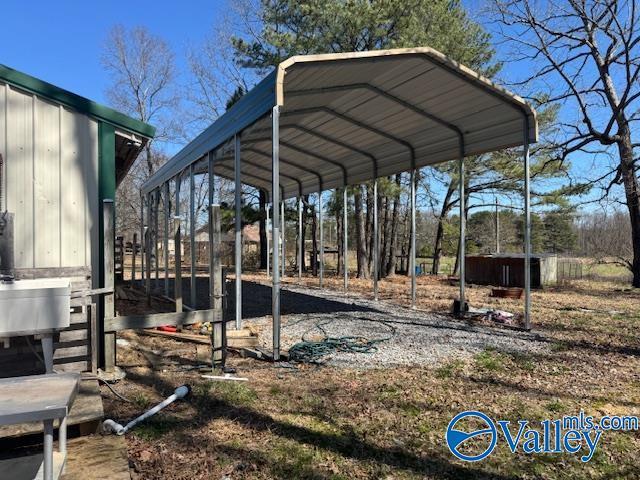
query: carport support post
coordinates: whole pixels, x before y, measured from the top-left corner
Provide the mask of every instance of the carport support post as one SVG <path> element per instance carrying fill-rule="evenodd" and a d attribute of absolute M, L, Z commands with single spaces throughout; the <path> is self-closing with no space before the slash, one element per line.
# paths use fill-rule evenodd
<path fill-rule="evenodd" d="M 373 190 L 374 200 L 373 222 L 374 240 L 373 263 L 374 267 L 373 276 L 374 300 L 378 302 L 378 280 L 379 272 L 378 274 L 379 250 L 378 218 L 378 181 L 376 177 L 374 180 Z"/>
<path fill-rule="evenodd" d="M 163 257 L 164 267 L 164 286 L 165 296 L 169 297 L 169 277 L 168 273 L 169 267 L 169 227 L 170 205 L 170 186 L 168 180 L 164 185 L 164 234 L 163 241 L 164 239 L 163 247 L 164 253 Z"/>
<path fill-rule="evenodd" d="M 242 281 L 241 277 L 242 271 L 242 229 L 241 206 L 242 190 L 241 177 L 241 146 L 240 137 L 237 133 L 234 137 L 234 165 L 235 187 L 234 191 L 235 209 L 235 311 L 236 329 L 240 330 L 242 326 Z"/>
<path fill-rule="evenodd" d="M 270 276 L 270 258 L 271 254 L 270 249 L 269 230 L 270 224 L 270 210 L 271 206 L 268 202 L 265 207 L 266 217 L 266 222 L 265 227 L 267 231 L 266 239 L 267 245 L 266 269 L 266 274 L 269 279 Z"/>
<path fill-rule="evenodd" d="M 298 279 L 301 284 L 302 274 L 303 250 L 304 240 L 302 237 L 302 218 L 303 214 L 302 207 L 302 197 L 298 197 L 298 261 Z"/>
<path fill-rule="evenodd" d="M 282 246 L 282 260 L 281 271 L 282 269 L 281 277 L 284 278 L 286 270 L 286 260 L 285 237 L 285 204 L 284 199 L 280 205 L 281 211 L 280 216 L 281 214 L 281 224 Z"/>
<path fill-rule="evenodd" d="M 144 282 L 145 268 L 145 250 L 146 246 L 144 245 L 145 233 L 145 224 L 144 220 L 145 206 L 145 198 L 143 193 L 141 191 L 140 196 L 141 207 L 140 228 L 140 265 L 141 279 L 140 286 L 142 286 Z"/>
<path fill-rule="evenodd" d="M 524 317 L 525 329 L 530 331 L 531 327 L 530 315 L 531 303 L 531 273 L 530 269 L 531 255 L 531 226 L 530 203 L 530 172 L 529 149 L 528 126 L 528 121 L 525 116 L 524 142 L 523 146 L 524 174 L 524 195 L 525 227 L 524 237 L 525 245 L 525 265 L 524 280 L 525 294 Z"/>
<path fill-rule="evenodd" d="M 145 235 L 144 239 L 146 255 L 145 264 L 146 268 L 145 272 L 146 282 L 146 295 L 147 305 L 150 305 L 151 301 L 151 236 L 152 214 L 152 209 L 151 192 L 147 196 L 147 224 L 145 230 Z"/>
<path fill-rule="evenodd" d="M 154 194 L 154 232 L 153 236 L 154 246 L 155 260 L 154 264 L 155 270 L 155 288 L 158 289 L 159 287 L 159 244 L 159 216 L 160 194 L 160 189 L 157 189 Z"/>
<path fill-rule="evenodd" d="M 195 187 L 194 168 L 192 163 L 189 168 L 190 184 L 189 216 L 190 238 L 190 262 L 191 266 L 190 271 L 190 304 L 191 308 L 196 309 L 196 263 L 195 240 L 195 235 L 196 231 L 195 224 Z"/>
<path fill-rule="evenodd" d="M 209 230 L 208 234 L 209 268 L 209 284 L 210 306 L 212 309 L 214 305 L 213 298 L 214 300 L 214 241 L 213 220 L 214 215 L 211 209 L 214 198 L 214 183 L 213 179 L 214 169 L 214 156 L 212 150 L 208 154 L 207 176 L 208 178 L 208 203 L 209 207 L 208 212 L 208 218 Z"/>
<path fill-rule="evenodd" d="M 175 271 L 174 276 L 174 293 L 176 312 L 181 313 L 183 309 L 182 302 L 182 272 L 181 257 L 182 251 L 181 228 L 180 205 L 181 174 L 179 174 L 176 178 L 176 190 L 175 213 L 173 225 L 174 229 L 174 267 Z"/>
<path fill-rule="evenodd" d="M 279 236 L 279 213 L 277 207 L 280 201 L 279 182 L 279 120 L 280 108 L 277 104 L 272 111 L 272 186 L 271 190 L 272 194 L 272 205 L 277 206 L 273 210 L 272 244 L 274 245 L 274 253 L 276 252 Z M 272 302 L 273 360 L 278 361 L 280 357 L 280 298 L 279 255 L 273 254 Z"/>
<path fill-rule="evenodd" d="M 324 262 L 324 246 L 323 223 L 323 210 L 322 193 L 321 189 L 318 194 L 319 225 L 319 257 L 320 255 L 319 264 L 319 287 L 323 288 Z"/>
<path fill-rule="evenodd" d="M 343 269 L 344 281 L 343 279 L 345 293 L 347 292 L 348 286 L 348 216 L 347 189 L 346 184 L 343 191 Z"/>
<path fill-rule="evenodd" d="M 465 199 L 465 166 L 464 157 L 460 157 L 459 162 L 459 215 L 460 221 L 459 256 L 458 260 L 460 277 L 460 316 L 464 316 L 466 310 L 465 289 L 465 262 L 466 240 Z"/>
<path fill-rule="evenodd" d="M 415 309 L 416 307 L 416 171 L 414 167 L 411 171 L 410 183 L 411 182 L 410 190 L 411 202 L 411 227 L 410 250 L 410 263 L 409 267 L 411 270 L 411 307 Z"/>

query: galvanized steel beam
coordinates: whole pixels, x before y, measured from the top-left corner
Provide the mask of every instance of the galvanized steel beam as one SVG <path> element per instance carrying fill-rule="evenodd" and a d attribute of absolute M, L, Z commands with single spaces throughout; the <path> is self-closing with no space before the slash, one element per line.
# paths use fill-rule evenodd
<path fill-rule="evenodd" d="M 240 137 L 237 133 L 234 137 L 234 164 L 235 186 L 234 192 L 235 210 L 235 321 L 237 330 L 242 329 L 242 281 L 241 277 L 242 271 L 242 228 L 241 205 L 242 200 L 241 167 L 241 146 Z"/>
<path fill-rule="evenodd" d="M 523 149 L 524 171 L 524 193 L 525 233 L 524 237 L 525 247 L 525 263 L 524 282 L 525 292 L 524 317 L 525 329 L 531 330 L 531 320 L 530 316 L 531 310 L 531 224 L 530 201 L 530 159 L 528 131 L 528 118 L 525 114 L 524 121 L 524 140 Z"/>
<path fill-rule="evenodd" d="M 273 214 L 272 242 L 274 246 L 278 243 L 279 234 L 278 230 L 279 214 L 277 207 L 280 201 L 278 188 L 279 182 L 279 128 L 280 106 L 274 106 L 272 112 L 272 198 L 272 204 L 274 205 Z M 272 300 L 273 360 L 278 361 L 280 356 L 280 284 L 278 258 L 274 247 L 273 264 Z"/>
<path fill-rule="evenodd" d="M 410 257 L 411 279 L 411 307 L 416 309 L 416 171 L 414 167 L 411 172 L 411 184 L 410 188 L 411 202 L 411 240 L 410 250 L 411 252 Z"/>
<path fill-rule="evenodd" d="M 302 196 L 298 196 L 298 261 L 298 276 L 299 282 L 301 282 L 302 276 L 303 250 L 304 243 L 304 239 L 302 235 L 303 231 L 302 224 L 303 217 L 303 213 Z"/>
<path fill-rule="evenodd" d="M 347 191 L 346 185 L 343 190 L 343 270 L 344 280 L 343 278 L 344 290 L 346 294 L 348 287 L 348 214 Z"/>
<path fill-rule="evenodd" d="M 320 246 L 319 257 L 319 284 L 320 288 L 323 288 L 324 264 L 324 246 L 323 223 L 323 212 L 322 191 L 320 190 L 318 194 L 319 223 L 319 242 Z"/>
<path fill-rule="evenodd" d="M 373 186 L 374 202 L 373 222 L 374 238 L 373 262 L 374 266 L 373 278 L 374 300 L 378 302 L 378 284 L 379 270 L 379 244 L 378 221 L 378 179 L 375 177 Z"/>
<path fill-rule="evenodd" d="M 190 240 L 190 306 L 196 310 L 197 297 L 196 282 L 196 248 L 195 237 L 196 233 L 195 198 L 195 188 L 194 167 L 192 163 L 189 168 L 190 193 L 189 202 L 189 218 Z"/>
<path fill-rule="evenodd" d="M 465 289 L 465 262 L 466 240 L 466 225 L 465 212 L 466 208 L 465 203 L 465 166 L 464 157 L 460 157 L 459 162 L 459 212 L 460 222 L 459 255 L 458 259 L 460 278 L 459 284 L 460 288 L 459 297 L 460 295 L 460 316 L 464 316 L 466 310 Z"/>

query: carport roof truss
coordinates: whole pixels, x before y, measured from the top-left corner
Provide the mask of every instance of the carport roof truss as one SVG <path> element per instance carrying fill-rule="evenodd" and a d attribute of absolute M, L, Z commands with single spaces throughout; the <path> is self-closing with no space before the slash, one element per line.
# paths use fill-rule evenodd
<path fill-rule="evenodd" d="M 225 148 L 236 135 L 240 135 L 242 183 L 270 192 L 272 183 L 271 170 L 272 129 L 270 116 L 274 106 L 280 106 L 279 143 L 279 182 L 284 198 L 350 185 L 432 164 L 535 142 L 538 138 L 535 111 L 523 100 L 462 65 L 427 47 L 416 48 L 302 56 L 296 56 L 286 60 L 223 115 L 158 170 L 143 186 L 144 193 L 149 193 L 215 151 L 214 174 L 233 179 L 234 153 Z M 196 171 L 206 171 L 207 161 L 196 164 Z"/>

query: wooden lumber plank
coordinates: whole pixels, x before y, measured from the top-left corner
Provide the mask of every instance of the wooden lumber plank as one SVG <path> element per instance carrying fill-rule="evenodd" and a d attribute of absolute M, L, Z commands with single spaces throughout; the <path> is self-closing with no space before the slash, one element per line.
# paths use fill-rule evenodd
<path fill-rule="evenodd" d="M 168 325 L 178 326 L 221 320 L 222 312 L 210 310 L 200 310 L 189 312 L 176 312 L 141 315 L 119 316 L 105 320 L 105 332 L 113 332 L 130 329 L 142 329 Z"/>
<path fill-rule="evenodd" d="M 208 345 L 211 345 L 211 336 L 180 332 L 169 332 L 158 330 L 146 329 L 143 334 L 154 336 L 169 338 L 176 340 Z M 227 345 L 232 348 L 236 348 L 258 346 L 259 338 L 246 328 L 240 331 L 227 331 Z M 219 344 L 216 348 L 222 348 Z"/>
<path fill-rule="evenodd" d="M 91 270 L 90 267 L 82 266 L 84 267 L 72 267 L 50 268 L 20 268 L 16 269 L 16 279 L 29 279 L 44 278 L 67 277 L 71 278 L 74 283 L 76 279 L 73 277 L 79 277 L 90 278 L 91 274 Z"/>

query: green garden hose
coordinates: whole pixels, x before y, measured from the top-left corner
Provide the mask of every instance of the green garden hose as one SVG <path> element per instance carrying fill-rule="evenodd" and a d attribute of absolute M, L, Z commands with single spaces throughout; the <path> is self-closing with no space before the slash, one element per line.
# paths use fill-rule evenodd
<path fill-rule="evenodd" d="M 391 333 L 387 336 L 376 339 L 371 339 L 361 336 L 352 336 L 330 337 L 323 327 L 335 320 L 333 319 L 318 322 L 302 336 L 302 341 L 295 344 L 289 349 L 289 360 L 294 362 L 320 364 L 324 363 L 322 358 L 330 354 L 338 352 L 351 353 L 365 353 L 370 354 L 378 351 L 378 344 L 386 341 L 392 338 L 395 333 L 395 328 L 386 322 L 379 320 L 372 320 L 384 325 L 390 329 Z M 308 333 L 316 329 L 321 331 L 324 337 L 324 339 L 313 341 L 306 338 Z M 350 316 L 348 320 L 354 320 Z M 365 320 L 372 321 L 370 318 Z"/>

